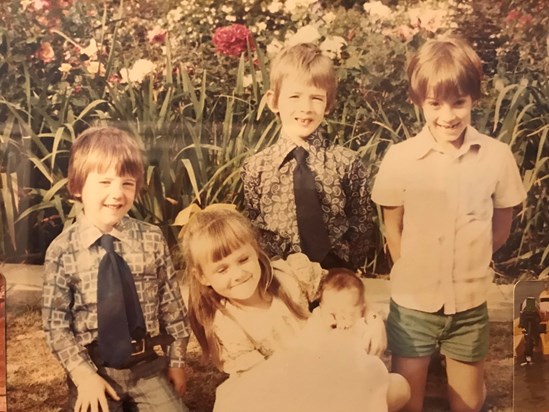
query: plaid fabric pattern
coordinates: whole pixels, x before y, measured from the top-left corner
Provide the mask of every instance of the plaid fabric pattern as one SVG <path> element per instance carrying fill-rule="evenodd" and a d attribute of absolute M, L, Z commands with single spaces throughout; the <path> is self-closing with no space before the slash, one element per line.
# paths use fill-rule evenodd
<path fill-rule="evenodd" d="M 328 230 L 332 252 L 355 268 L 361 268 L 365 260 L 375 249 L 378 232 L 373 220 L 377 213 L 370 197 L 369 182 L 373 181 L 362 159 L 353 151 L 329 141 L 320 129 L 309 137 L 303 146 L 309 153 L 307 164 L 315 176 L 316 187 L 320 197 L 324 222 Z M 296 146 L 291 140 L 281 137 L 276 144 L 249 158 L 242 168 L 242 176 L 247 215 L 260 231 L 260 238 L 262 247 L 270 257 L 278 256 L 285 258 L 290 254 L 302 252 L 298 231 L 293 184 L 293 173 L 297 162 L 290 154 Z"/>
<path fill-rule="evenodd" d="M 106 251 L 96 243 L 102 233 L 86 219 L 85 215 L 80 215 L 76 222 L 57 237 L 51 244 L 46 253 L 45 274 L 43 289 L 43 324 L 48 344 L 67 372 L 71 375 L 79 368 L 91 368 L 94 372 L 95 368 L 84 346 L 90 343 L 97 338 L 97 283 L 99 263 Z M 115 251 L 123 257 L 132 271 L 138 295 L 142 308 L 148 333 L 153 336 L 163 331 L 173 336 L 175 341 L 169 348 L 170 366 L 179 367 L 183 365 L 189 334 L 189 328 L 186 311 L 178 284 L 175 278 L 175 272 L 166 243 L 159 227 L 125 217 L 111 233 L 116 238 Z"/>

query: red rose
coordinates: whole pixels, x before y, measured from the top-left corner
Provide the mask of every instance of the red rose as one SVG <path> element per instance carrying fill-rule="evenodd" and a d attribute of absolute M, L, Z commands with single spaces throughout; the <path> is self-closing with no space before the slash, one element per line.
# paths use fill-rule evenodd
<path fill-rule="evenodd" d="M 215 46 L 216 52 L 228 56 L 239 57 L 242 53 L 246 51 L 249 45 L 251 51 L 255 49 L 251 32 L 243 25 L 239 24 L 232 24 L 234 25 L 217 28 L 213 37 L 213 42 Z"/>

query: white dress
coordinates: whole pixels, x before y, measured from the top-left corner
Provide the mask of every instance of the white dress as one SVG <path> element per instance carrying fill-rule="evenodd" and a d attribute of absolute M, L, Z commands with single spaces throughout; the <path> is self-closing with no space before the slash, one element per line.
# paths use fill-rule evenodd
<path fill-rule="evenodd" d="M 304 332 L 306 321 L 296 319 L 280 299 L 274 299 L 269 309 L 242 310 L 227 302 L 225 306 L 226 314 L 219 312 L 213 323 L 219 340 L 224 370 L 231 376 L 217 388 L 214 412 L 277 412 L 370 411 L 383 412 L 387 410 L 387 394 L 389 379 L 387 368 L 379 358 L 366 353 L 361 340 L 349 333 L 333 333 L 319 334 L 313 339 Z M 274 274 L 300 305 L 314 298 L 324 272 L 318 264 L 310 262 L 303 254 L 289 256 L 287 260 L 273 262 Z"/>

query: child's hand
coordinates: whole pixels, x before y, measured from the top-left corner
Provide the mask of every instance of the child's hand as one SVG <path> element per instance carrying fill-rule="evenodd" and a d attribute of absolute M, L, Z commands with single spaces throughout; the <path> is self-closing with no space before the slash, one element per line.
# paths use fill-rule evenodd
<path fill-rule="evenodd" d="M 368 313 L 366 317 L 366 321 L 368 325 L 368 333 L 365 338 L 370 342 L 366 342 L 366 346 L 368 354 L 376 356 L 381 356 L 385 351 L 387 347 L 387 337 L 386 333 L 385 324 L 380 314 L 376 313 Z"/>
<path fill-rule="evenodd" d="M 185 370 L 183 367 L 179 368 L 174 368 L 170 367 L 168 370 L 168 378 L 172 383 L 176 392 L 182 397 L 186 391 L 186 387 L 187 379 Z"/>
<path fill-rule="evenodd" d="M 111 385 L 105 381 L 102 377 L 97 374 L 95 374 L 88 377 L 77 385 L 78 394 L 74 411 L 77 412 L 88 412 L 89 409 L 92 412 L 96 412 L 100 411 L 104 412 L 108 412 L 109 410 L 105 392 L 112 398 L 115 400 L 120 400 L 119 396 Z"/>

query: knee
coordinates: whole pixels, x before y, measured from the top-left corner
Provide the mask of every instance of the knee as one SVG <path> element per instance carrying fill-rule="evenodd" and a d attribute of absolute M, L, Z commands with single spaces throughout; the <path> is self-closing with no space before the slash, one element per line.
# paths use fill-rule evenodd
<path fill-rule="evenodd" d="M 411 398 L 411 389 L 409 384 L 407 380 L 401 375 L 397 373 L 389 373 L 389 387 L 387 396 L 388 410 L 390 411 L 398 411 L 404 407 L 408 402 Z"/>

